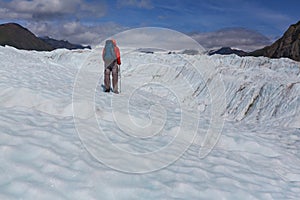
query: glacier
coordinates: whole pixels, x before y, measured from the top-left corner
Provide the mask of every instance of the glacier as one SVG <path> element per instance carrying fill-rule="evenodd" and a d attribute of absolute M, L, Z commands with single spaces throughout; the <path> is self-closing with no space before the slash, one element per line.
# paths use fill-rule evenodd
<path fill-rule="evenodd" d="M 300 199 L 300 193 L 300 67 L 300 63 L 284 58 L 279 59 L 213 55 L 190 55 L 160 51 L 148 54 L 128 48 L 121 49 L 123 56 L 121 68 L 122 90 L 119 95 L 102 93 L 103 73 L 103 66 L 100 47 L 90 50 L 57 50 L 50 52 L 25 51 L 6 46 L 0 48 L 1 67 L 0 92 L 0 199 Z"/>

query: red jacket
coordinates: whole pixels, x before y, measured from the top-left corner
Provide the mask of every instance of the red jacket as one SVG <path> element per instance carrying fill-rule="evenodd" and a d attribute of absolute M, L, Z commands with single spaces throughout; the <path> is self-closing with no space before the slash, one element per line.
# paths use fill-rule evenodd
<path fill-rule="evenodd" d="M 120 65 L 121 65 L 120 51 L 116 44 L 116 41 L 114 40 L 112 40 L 114 45 L 114 49 L 117 59 L 117 64 Z M 105 53 L 105 49 L 104 47 L 102 54 L 102 59 Z"/>
<path fill-rule="evenodd" d="M 120 65 L 121 65 L 120 51 L 118 47 L 116 46 L 115 46 L 114 50 L 116 54 L 117 60 L 117 64 Z"/>

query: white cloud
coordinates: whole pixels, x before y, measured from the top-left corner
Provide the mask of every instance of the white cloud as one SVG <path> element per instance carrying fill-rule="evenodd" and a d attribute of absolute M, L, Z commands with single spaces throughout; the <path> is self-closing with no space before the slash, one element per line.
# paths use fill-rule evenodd
<path fill-rule="evenodd" d="M 61 32 L 62 30 L 65 35 L 74 35 L 76 33 L 80 33 L 84 32 L 86 28 L 80 23 L 78 22 L 68 22 L 70 23 L 66 23 L 62 25 Z"/>
<path fill-rule="evenodd" d="M 3 7 L 0 8 L 0 18 L 2 19 L 6 19 L 10 20 L 13 19 L 29 19 L 31 16 L 31 14 L 27 13 L 22 13 L 12 12 L 10 9 Z M 1 3 L 0 5 L 1 6 Z"/>
<path fill-rule="evenodd" d="M 248 51 L 251 51 L 265 46 L 270 44 L 271 43 L 270 39 L 263 35 L 255 31 L 242 28 L 226 28 L 228 29 L 223 29 L 215 32 L 205 33 L 195 33 L 191 35 L 191 36 L 207 49 L 211 49 L 223 47 L 231 47 L 240 49 Z"/>
<path fill-rule="evenodd" d="M 135 7 L 148 9 L 152 9 L 153 7 L 152 2 L 149 0 L 125 0 L 127 1 L 122 0 L 118 0 L 117 3 L 118 6 L 123 7 L 130 6 Z"/>
<path fill-rule="evenodd" d="M 74 6 L 80 2 L 77 0 L 73 1 L 67 0 L 63 1 L 57 0 L 53 0 L 49 1 L 45 0 L 36 0 L 30 1 L 18 0 L 14 0 L 9 3 L 8 4 L 10 8 L 15 10 L 19 12 L 30 13 L 36 12 L 37 13 L 57 13 L 70 12 L 75 11 L 76 6 Z"/>
<path fill-rule="evenodd" d="M 112 36 L 116 38 L 121 46 L 135 47 L 138 48 L 149 47 L 153 48 L 180 49 L 197 48 L 199 44 L 196 44 L 187 38 L 184 37 L 184 34 L 166 29 L 145 28 L 131 29 L 119 25 L 114 23 L 110 23 L 91 25 L 84 24 L 79 21 L 73 22 L 63 22 L 59 23 L 43 22 L 31 22 L 26 25 L 26 27 L 38 36 L 49 36 L 56 39 L 63 40 L 67 40 L 73 43 L 96 46 L 98 45 L 106 39 Z M 190 36 L 197 41 L 202 46 L 207 49 L 217 48 L 221 47 L 228 46 L 249 51 L 257 49 L 270 44 L 270 39 L 255 31 L 239 28 L 233 28 L 231 29 L 223 29 L 219 31 L 207 33 L 195 33 Z M 186 41 L 191 41 L 191 43 L 187 43 Z"/>
<path fill-rule="evenodd" d="M 102 2 L 93 2 L 93 4 L 83 0 L 50 0 L 52 1 L 46 0 L 34 0 L 30 1 L 26 0 L 14 0 L 7 2 L 2 0 L 0 3 L 1 8 L 0 11 L 0 16 L 7 19 L 30 20 L 30 19 L 39 21 L 42 20 L 50 20 L 64 18 L 74 18 L 95 17 L 100 17 L 104 15 L 106 11 L 106 5 Z"/>
<path fill-rule="evenodd" d="M 125 30 L 126 28 L 114 23 L 109 23 L 94 25 L 86 25 L 78 21 L 76 22 L 63 22 L 59 23 L 43 22 L 45 23 L 37 22 L 30 22 L 25 26 L 35 34 L 39 36 L 48 36 L 60 40 L 67 40 L 70 42 L 78 44 L 90 45 L 94 46 L 98 45 L 105 39 L 115 34 Z"/>
<path fill-rule="evenodd" d="M 120 46 L 126 47 L 137 48 L 150 48 L 170 50 L 195 49 L 201 52 L 204 50 L 195 40 L 184 34 L 170 29 L 161 28 L 147 27 L 142 28 L 132 29 L 120 33 L 114 36 Z"/>
<path fill-rule="evenodd" d="M 84 44 L 95 45 L 99 44 L 102 40 L 112 35 L 125 30 L 129 29 L 115 23 L 95 24 L 87 24 L 82 22 L 88 22 L 90 18 L 95 23 L 98 18 L 106 14 L 106 5 L 103 1 L 73 0 L 14 0 L 10 1 L 0 0 L 0 19 L 27 22 L 24 26 L 39 36 L 49 36 L 58 39 L 69 40 L 70 42 Z M 255 32 L 231 30 L 223 31 L 208 33 L 201 33 L 193 34 L 194 39 L 206 48 L 216 48 L 224 46 L 229 46 L 246 50 L 252 50 L 264 46 L 269 42 L 267 38 Z M 226 0 L 222 0 L 217 3 L 210 1 L 203 5 L 215 10 L 234 5 L 230 11 L 237 13 L 242 12 L 246 15 L 258 19 L 263 18 L 272 22 L 273 17 L 279 21 L 283 21 L 287 20 L 285 16 L 268 10 L 259 8 L 254 4 L 247 5 L 240 0 L 230 0 L 230 5 L 223 4 Z M 152 0 L 117 0 L 117 5 L 121 7 L 130 7 L 148 9 L 154 8 Z M 211 21 L 213 21 L 215 26 L 222 26 L 227 19 L 219 19 L 218 16 L 210 16 L 209 21 L 207 17 L 191 19 L 196 21 L 199 26 L 207 27 L 211 27 Z M 136 35 L 137 41 L 144 41 L 149 44 L 152 37 L 147 34 L 140 33 Z M 172 10 L 175 12 L 187 12 L 176 5 L 171 3 L 168 7 L 162 7 L 168 10 Z M 257 17 L 253 15 L 257 10 L 261 11 Z M 133 39 L 131 35 L 128 35 L 129 39 Z M 240 1 L 239 7 L 235 5 Z M 169 39 L 165 37 L 165 41 Z M 166 17 L 166 15 L 161 16 Z"/>
<path fill-rule="evenodd" d="M 85 21 L 90 18 L 93 19 L 103 16 L 106 12 L 106 5 L 101 1 L 73 0 L 16 0 L 8 1 L 0 0 L 0 18 L 11 21 L 21 21 L 23 25 L 35 34 L 39 36 L 47 36 L 61 40 L 67 40 L 74 43 L 93 45 L 98 43 L 106 36 L 114 34 L 119 30 L 123 30 L 122 27 L 115 24 L 91 25 L 86 25 L 79 21 Z"/>

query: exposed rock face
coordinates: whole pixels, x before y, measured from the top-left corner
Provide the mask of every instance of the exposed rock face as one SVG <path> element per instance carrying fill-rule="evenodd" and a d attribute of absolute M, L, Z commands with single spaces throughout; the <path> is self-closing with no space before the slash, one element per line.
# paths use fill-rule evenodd
<path fill-rule="evenodd" d="M 37 37 L 31 32 L 27 29 L 15 23 L 6 23 L 8 24 L 4 24 L 0 25 L 0 45 L 4 46 L 7 45 L 12 46 L 19 49 L 29 50 L 46 51 L 50 51 L 55 49 Z"/>
<path fill-rule="evenodd" d="M 247 54 L 247 52 L 241 50 L 233 49 L 229 47 L 223 47 L 217 50 L 212 50 L 208 52 L 208 55 L 212 55 L 217 54 L 224 55 L 235 54 L 239 56 L 246 56 Z"/>
<path fill-rule="evenodd" d="M 267 46 L 262 49 L 257 50 L 253 52 L 249 53 L 249 55 L 254 56 L 263 56 L 273 58 L 287 57 L 297 61 L 300 61 L 300 20 L 298 23 L 291 25 L 281 38 L 276 41 L 276 42 L 269 46 Z"/>
<path fill-rule="evenodd" d="M 58 40 L 45 36 L 47 37 L 40 37 L 40 39 L 44 41 L 46 43 L 56 49 L 61 48 L 70 49 L 68 50 L 77 49 L 83 49 L 88 48 L 86 49 L 91 49 L 91 47 L 89 46 L 84 46 L 77 44 L 73 44 L 67 41 L 63 40 Z"/>
<path fill-rule="evenodd" d="M 6 23 L 8 24 L 4 24 L 0 25 L 0 45 L 4 46 L 7 45 L 12 46 L 18 49 L 30 50 L 45 51 L 49 51 L 60 48 L 73 49 L 82 49 L 87 48 L 91 49 L 91 47 L 89 46 L 85 46 L 69 43 L 68 41 L 60 40 L 56 40 L 52 38 L 46 37 L 40 38 L 36 36 L 31 32 L 27 29 L 18 24 L 14 23 Z"/>

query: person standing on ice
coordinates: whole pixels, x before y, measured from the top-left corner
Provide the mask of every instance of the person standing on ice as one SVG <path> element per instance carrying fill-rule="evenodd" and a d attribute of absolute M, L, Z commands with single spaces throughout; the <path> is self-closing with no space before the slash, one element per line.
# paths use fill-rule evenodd
<path fill-rule="evenodd" d="M 121 65 L 120 51 L 118 47 L 117 46 L 116 41 L 113 39 L 109 40 L 106 40 L 105 46 L 102 53 L 102 57 L 104 62 L 104 78 L 105 92 L 110 92 L 110 87 L 111 83 L 110 76 L 112 72 L 112 78 L 113 92 L 117 94 L 118 94 L 118 81 L 119 65 Z"/>

